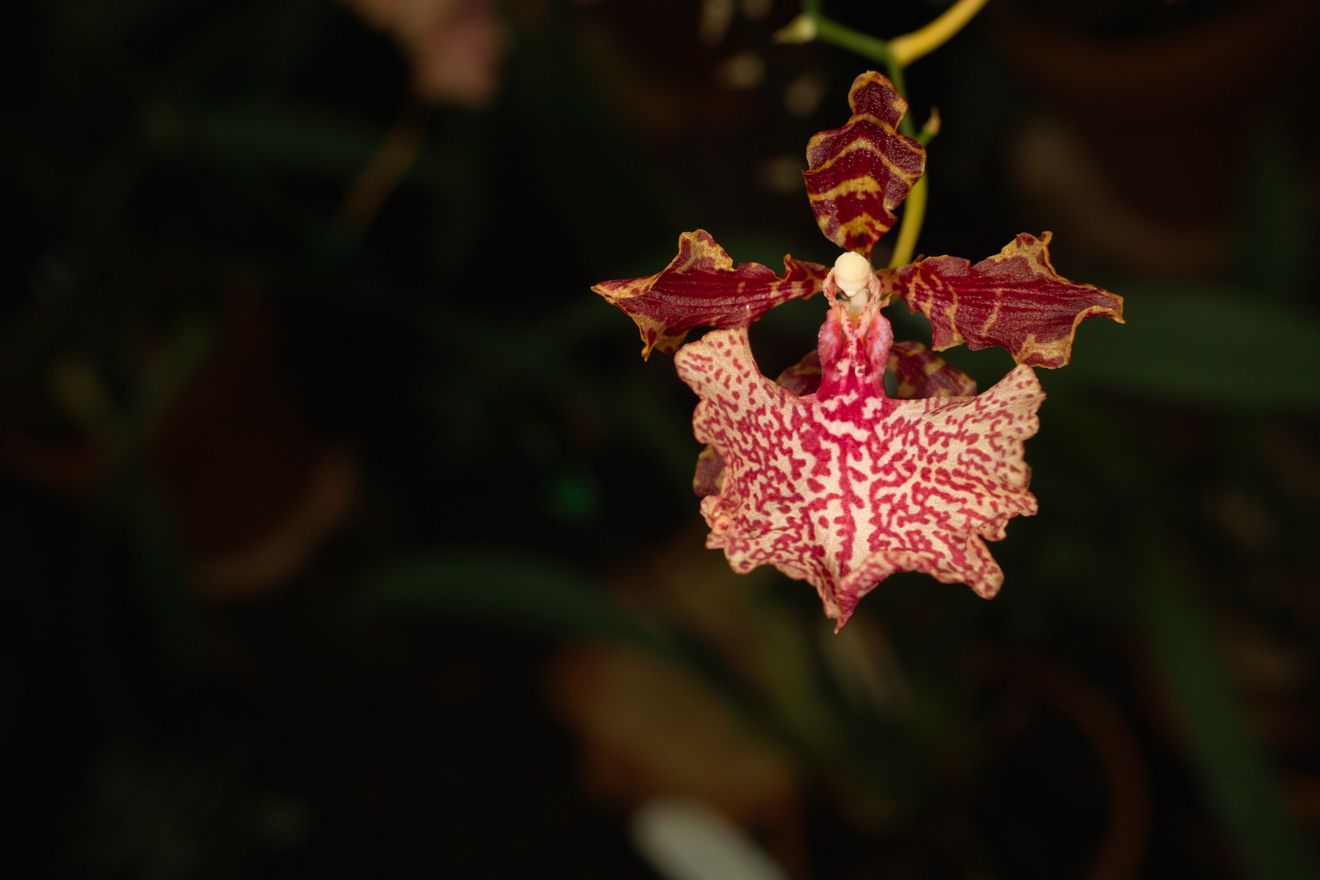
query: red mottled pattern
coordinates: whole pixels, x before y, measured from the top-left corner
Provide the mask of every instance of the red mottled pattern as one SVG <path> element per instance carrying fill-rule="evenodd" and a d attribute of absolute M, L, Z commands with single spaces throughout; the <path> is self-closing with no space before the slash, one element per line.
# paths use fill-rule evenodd
<path fill-rule="evenodd" d="M 915 341 L 894 341 L 890 350 L 886 369 L 896 377 L 896 396 L 900 399 L 975 395 L 978 387 L 971 377 L 949 364 L 922 344 Z M 816 392 L 821 382 L 821 368 L 818 350 L 813 350 L 778 376 L 775 382 L 794 394 L 803 395 Z"/>
<path fill-rule="evenodd" d="M 891 349 L 888 362 L 888 370 L 895 376 L 897 398 L 904 399 L 976 395 L 977 384 L 971 377 L 949 364 L 922 344 L 915 341 L 895 341 Z"/>
<path fill-rule="evenodd" d="M 894 341 L 888 359 L 888 370 L 895 375 L 897 398 L 904 399 L 976 395 L 977 385 L 971 377 L 950 365 L 919 342 L 911 341 Z M 819 354 L 815 349 L 778 376 L 775 383 L 798 396 L 815 393 L 820 386 L 821 374 Z M 694 493 L 701 498 L 719 492 L 722 485 L 725 461 L 709 444 L 699 455 L 693 483 Z"/>
<path fill-rule="evenodd" d="M 766 266 L 753 263 L 734 264 L 727 252 L 703 229 L 680 235 L 677 255 L 661 273 L 641 278 L 604 281 L 591 289 L 629 314 L 638 326 L 643 343 L 643 356 L 647 358 L 653 349 L 673 353 L 691 330 L 700 327 L 729 328 L 747 327 L 769 309 L 790 299 L 807 298 L 821 290 L 827 267 L 785 256 L 785 273 L 781 278 Z"/>
<path fill-rule="evenodd" d="M 679 375 L 701 398 L 694 417 L 695 438 L 712 446 L 726 463 L 719 491 L 702 499 L 701 511 L 711 529 L 707 545 L 723 549 L 733 570 L 743 573 L 765 563 L 816 586 L 828 615 L 842 627 L 863 595 L 894 571 L 920 570 L 944 582 L 964 582 L 985 598 L 997 593 L 1004 576 L 983 542 L 1003 538 L 1009 518 L 1036 512 L 1022 445 L 1039 427 L 1035 413 L 1044 396 L 1030 367 L 1020 366 L 982 395 L 901 401 L 885 396 L 882 377 L 892 339 L 888 323 L 875 307 L 865 310 L 856 326 L 835 306 L 820 333 L 821 386 L 816 394 L 796 395 L 763 376 L 754 362 L 745 330 L 717 331 L 683 348 L 675 358 Z"/>
<path fill-rule="evenodd" d="M 813 349 L 796 364 L 784 370 L 776 379 L 776 383 L 790 392 L 800 395 L 814 393 L 819 386 L 821 373 L 818 353 Z M 694 493 L 700 497 L 715 494 L 721 490 L 724 474 L 724 462 L 722 456 L 711 446 L 707 445 L 699 455 L 693 482 Z"/>
<path fill-rule="evenodd" d="M 931 257 L 893 271 L 892 282 L 908 304 L 931 321 L 934 348 L 939 351 L 966 341 L 972 350 L 993 346 L 1007 349 L 1020 364 L 1050 368 L 1062 367 L 1069 361 L 1076 328 L 1085 319 L 1103 316 L 1122 323 L 1123 298 L 1092 285 L 1071 281 L 1056 274 L 1047 252 L 1052 233 L 1046 232 L 1039 238 L 1022 233 L 998 254 L 973 265 L 966 259 L 949 256 Z"/>
<path fill-rule="evenodd" d="M 807 150 L 808 169 L 804 174 L 808 196 L 820 228 L 828 239 L 846 250 L 854 250 L 868 256 L 873 246 L 896 222 L 894 212 L 924 171 L 925 153 L 920 143 L 897 132 L 897 126 L 908 106 L 886 77 L 874 71 L 862 74 L 854 81 L 848 98 L 853 115 L 843 127 L 818 133 L 810 139 Z"/>

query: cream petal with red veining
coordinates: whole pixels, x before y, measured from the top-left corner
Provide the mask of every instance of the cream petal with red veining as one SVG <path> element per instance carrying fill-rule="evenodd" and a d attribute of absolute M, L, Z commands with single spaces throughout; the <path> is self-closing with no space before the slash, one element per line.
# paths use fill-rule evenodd
<path fill-rule="evenodd" d="M 820 335 L 821 386 L 815 394 L 796 395 L 760 374 L 743 329 L 716 331 L 682 348 L 675 357 L 680 377 L 701 397 L 693 422 L 697 440 L 712 445 L 726 465 L 719 490 L 702 500 L 702 513 L 711 529 L 707 546 L 724 549 L 732 569 L 743 573 L 765 563 L 816 586 L 829 616 L 842 626 L 864 594 L 894 571 L 919 570 L 945 582 L 964 582 L 986 598 L 997 592 L 1004 576 L 983 542 L 1002 538 L 1009 518 L 1036 512 L 1022 445 L 1037 429 L 1036 411 L 1044 396 L 1030 367 L 1018 367 L 981 396 L 898 400 L 885 396 L 882 376 L 892 341 L 888 321 L 872 307 L 854 321 L 838 306 L 832 308 Z"/>

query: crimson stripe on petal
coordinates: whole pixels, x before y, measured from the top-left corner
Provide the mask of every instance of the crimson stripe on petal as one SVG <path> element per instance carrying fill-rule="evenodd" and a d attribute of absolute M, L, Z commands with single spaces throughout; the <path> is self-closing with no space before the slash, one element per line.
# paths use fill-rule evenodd
<path fill-rule="evenodd" d="M 998 347 L 1008 350 L 1019 364 L 1049 368 L 1061 367 L 1069 361 L 1076 328 L 1082 321 L 1094 317 L 1108 317 L 1122 324 L 1123 298 L 1092 285 L 1071 281 L 1056 274 L 1047 250 L 1052 234 L 1046 231 L 1040 238 L 1022 233 L 998 254 L 972 265 L 968 260 L 947 255 L 924 259 L 893 271 L 893 281 L 908 304 L 931 320 L 934 350 L 943 350 L 966 341 L 971 349 Z"/>
<path fill-rule="evenodd" d="M 661 272 L 642 278 L 611 280 L 594 285 L 592 290 L 630 315 L 638 326 L 643 343 L 643 356 L 647 358 L 653 349 L 673 353 L 690 331 L 701 326 L 722 329 L 747 327 L 772 307 L 791 299 L 804 299 L 821 290 L 827 267 L 785 256 L 785 271 L 782 277 L 766 266 L 754 263 L 734 264 L 727 252 L 703 229 L 680 235 L 677 255 Z"/>
<path fill-rule="evenodd" d="M 924 171 L 925 153 L 920 143 L 897 132 L 897 126 L 908 106 L 887 77 L 873 71 L 858 76 L 848 94 L 852 116 L 843 127 L 815 134 L 807 147 L 808 170 L 804 172 L 807 192 L 820 229 L 828 239 L 844 249 L 858 251 L 867 256 L 876 242 L 896 223 L 895 210 Z"/>
<path fill-rule="evenodd" d="M 896 341 L 891 348 L 888 363 L 888 370 L 895 375 L 897 396 L 901 399 L 919 399 L 935 397 L 955 397 L 974 396 L 977 391 L 976 382 L 968 375 L 949 364 L 921 343 L 914 341 Z"/>

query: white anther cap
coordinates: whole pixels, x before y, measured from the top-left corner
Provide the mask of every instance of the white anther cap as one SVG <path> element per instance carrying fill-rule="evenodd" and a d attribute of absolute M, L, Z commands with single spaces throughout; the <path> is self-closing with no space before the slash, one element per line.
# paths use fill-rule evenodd
<path fill-rule="evenodd" d="M 834 265 L 833 274 L 835 285 L 850 297 L 867 288 L 872 276 L 872 267 L 866 258 L 857 253 L 849 251 L 842 254 L 838 257 Z"/>

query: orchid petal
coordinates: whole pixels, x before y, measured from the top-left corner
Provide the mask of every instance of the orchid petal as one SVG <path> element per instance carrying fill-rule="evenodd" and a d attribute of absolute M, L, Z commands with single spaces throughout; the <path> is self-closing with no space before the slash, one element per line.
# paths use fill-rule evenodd
<path fill-rule="evenodd" d="M 818 133 L 810 139 L 807 150 L 808 169 L 804 174 L 809 199 L 821 231 L 831 241 L 845 250 L 856 250 L 868 257 L 873 246 L 896 222 L 895 211 L 924 172 L 925 152 L 920 143 L 897 132 L 897 125 L 907 111 L 907 104 L 887 77 L 872 71 L 858 76 L 848 93 L 852 116 L 843 127 Z"/>
<path fill-rule="evenodd" d="M 973 379 L 931 352 L 921 343 L 913 341 L 895 341 L 890 351 L 887 368 L 896 377 L 897 395 L 901 400 L 934 397 L 974 396 L 978 387 Z M 821 372 L 819 353 L 814 349 L 792 366 L 783 371 L 776 379 L 776 384 L 799 396 L 815 393 L 820 386 Z M 700 497 L 719 493 L 723 483 L 725 466 L 722 456 L 709 444 L 699 455 L 693 482 L 694 493 Z"/>
<path fill-rule="evenodd" d="M 719 489 L 702 500 L 701 511 L 711 529 L 706 546 L 723 549 L 733 570 L 743 573 L 765 563 L 816 587 L 828 616 L 842 627 L 864 594 L 893 572 L 918 569 L 944 582 L 964 582 L 985 598 L 997 593 L 1004 576 L 983 542 L 1003 538 L 1009 518 L 1035 513 L 1037 503 L 1027 488 L 1029 469 L 1023 461 L 1023 442 L 1037 431 L 1036 411 L 1044 396 L 1031 368 L 1022 366 L 981 396 L 895 400 L 884 395 L 883 372 L 892 339 L 887 321 L 872 309 L 856 324 L 834 307 L 820 334 L 821 386 L 815 394 L 797 395 L 762 376 L 753 358 L 745 329 L 718 331 L 684 347 L 675 357 L 679 375 L 701 398 L 694 417 L 695 438 L 711 445 L 726 465 Z"/>
<path fill-rule="evenodd" d="M 797 363 L 784 370 L 776 379 L 776 384 L 797 395 L 813 394 L 820 385 L 821 372 L 818 351 L 812 350 Z M 693 491 L 699 498 L 718 493 L 723 485 L 725 465 L 723 459 L 713 446 L 707 445 L 699 455 L 693 481 Z"/>
<path fill-rule="evenodd" d="M 1056 369 L 1068 363 L 1077 326 L 1090 317 L 1108 317 L 1122 324 L 1123 298 L 1092 285 L 1073 282 L 1056 274 L 1049 257 L 1050 232 L 1038 237 L 1022 233 L 998 254 L 972 265 L 967 259 L 945 256 L 923 259 L 893 271 L 893 283 L 908 304 L 931 321 L 934 350 L 943 350 L 966 341 L 970 348 L 1002 347 L 1020 364 Z"/>
<path fill-rule="evenodd" d="M 894 341 L 890 350 L 887 368 L 897 379 L 897 398 L 902 399 L 916 399 L 933 397 L 972 396 L 976 394 L 977 388 L 975 381 L 965 373 L 949 364 L 922 344 L 915 341 Z M 799 396 L 814 393 L 818 390 L 821 380 L 821 366 L 818 350 L 812 350 L 797 363 L 781 372 L 775 381 L 778 385 Z"/>
<path fill-rule="evenodd" d="M 722 488 L 726 469 L 724 459 L 711 445 L 706 445 L 698 456 L 693 482 L 693 491 L 696 496 L 704 498 L 709 495 L 718 494 Z"/>
<path fill-rule="evenodd" d="M 890 351 L 887 369 L 896 377 L 896 390 L 898 399 L 919 399 L 935 397 L 962 397 L 976 395 L 977 383 L 968 375 L 949 364 L 922 344 L 915 341 L 895 341 Z"/>
<path fill-rule="evenodd" d="M 776 379 L 776 384 L 797 395 L 803 395 L 813 393 L 818 389 L 821 379 L 821 366 L 818 351 L 814 349 L 809 352 L 798 362 L 782 371 Z"/>
<path fill-rule="evenodd" d="M 806 299 L 821 290 L 827 267 L 785 256 L 785 272 L 781 278 L 766 266 L 754 263 L 734 264 L 730 256 L 704 229 L 680 235 L 677 256 L 659 273 L 641 278 L 606 281 L 593 286 L 592 290 L 630 315 L 637 324 L 643 343 L 643 357 L 648 357 L 653 348 L 665 352 L 674 352 L 690 331 L 700 326 L 722 329 L 747 327 L 772 307 L 791 299 Z"/>

